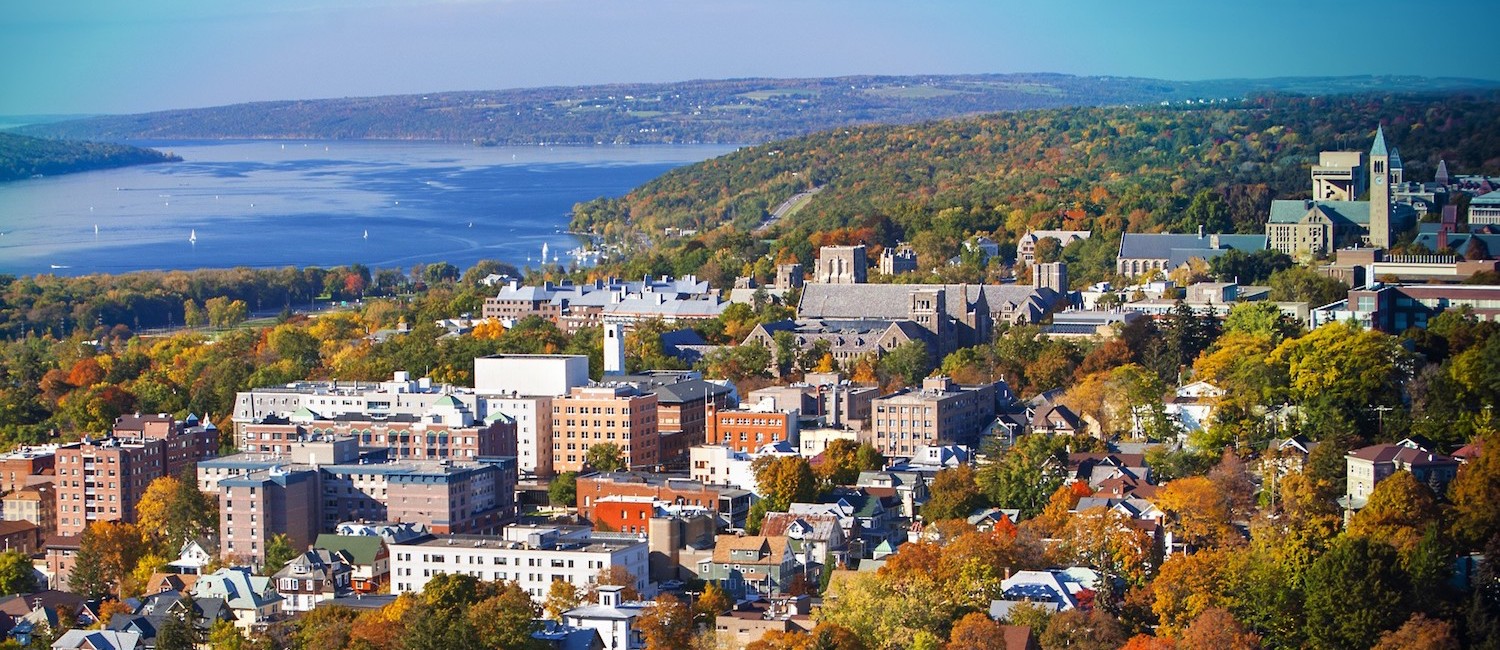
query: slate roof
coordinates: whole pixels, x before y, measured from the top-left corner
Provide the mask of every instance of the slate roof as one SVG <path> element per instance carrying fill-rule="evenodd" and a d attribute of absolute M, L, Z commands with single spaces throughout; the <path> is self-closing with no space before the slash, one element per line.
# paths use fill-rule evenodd
<path fill-rule="evenodd" d="M 1394 462 L 1412 466 L 1430 466 L 1456 464 L 1455 460 L 1450 457 L 1404 446 L 1387 444 L 1380 444 L 1359 449 L 1348 453 L 1349 457 L 1369 461 L 1377 464 Z"/>
<path fill-rule="evenodd" d="M 1500 235 L 1468 233 L 1448 233 L 1447 238 L 1447 247 L 1459 256 L 1467 256 L 1471 250 L 1479 246 L 1483 247 L 1483 253 L 1488 257 L 1500 252 Z M 1434 233 L 1419 233 L 1414 240 L 1415 244 L 1434 252 L 1438 251 L 1438 235 Z"/>
<path fill-rule="evenodd" d="M 805 540 L 827 541 L 831 539 L 835 531 L 842 531 L 838 517 L 830 515 L 780 513 L 767 513 L 761 526 L 761 533 L 766 536 L 777 537 L 781 536 L 792 537 L 799 536 Z"/>
<path fill-rule="evenodd" d="M 682 403 L 705 400 L 706 395 L 718 396 L 731 393 L 731 389 L 719 384 L 699 379 L 692 379 L 651 388 L 652 392 L 658 396 L 659 403 Z"/>
<path fill-rule="evenodd" d="M 255 609 L 282 600 L 281 596 L 271 588 L 271 578 L 253 575 L 249 570 L 241 567 L 219 569 L 213 573 L 201 576 L 193 588 L 193 596 L 201 598 L 223 598 L 231 608 L 236 610 Z"/>
<path fill-rule="evenodd" d="M 982 296 L 990 312 L 1002 311 L 1007 304 L 1016 308 L 1039 304 L 1043 310 L 1058 298 L 1052 290 L 1020 285 L 896 284 L 838 284 L 810 283 L 805 285 L 798 307 L 799 319 L 817 319 L 884 320 L 895 321 L 906 320 L 910 315 L 908 304 L 911 292 L 921 290 L 944 289 L 945 310 L 951 316 L 962 316 Z"/>
<path fill-rule="evenodd" d="M 1471 207 L 1475 205 L 1488 206 L 1500 205 L 1500 191 L 1493 191 L 1473 198 L 1470 203 Z"/>
<path fill-rule="evenodd" d="M 69 630 L 54 642 L 51 647 L 56 650 L 70 650 L 84 648 L 95 650 L 134 650 L 140 645 L 141 635 L 130 632 L 119 632 L 111 630 L 76 630 Z"/>
<path fill-rule="evenodd" d="M 1317 210 L 1336 224 L 1354 224 L 1368 226 L 1370 214 L 1370 201 L 1320 201 L 1298 200 L 1273 200 L 1268 220 L 1272 224 L 1298 223 L 1312 210 Z"/>
<path fill-rule="evenodd" d="M 1246 251 L 1267 249 L 1267 235 L 1227 234 L 1218 235 L 1220 248 L 1212 249 L 1210 235 L 1164 233 L 1124 233 L 1122 237 L 1118 257 L 1122 259 L 1166 259 L 1174 266 L 1184 263 L 1191 257 L 1199 257 L 1207 260 L 1223 254 L 1230 249 Z"/>

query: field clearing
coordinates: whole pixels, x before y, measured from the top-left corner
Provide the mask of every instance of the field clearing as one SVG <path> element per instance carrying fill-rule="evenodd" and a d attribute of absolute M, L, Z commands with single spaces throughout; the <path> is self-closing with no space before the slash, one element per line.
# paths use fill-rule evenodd
<path fill-rule="evenodd" d="M 819 95 L 816 91 L 800 89 L 768 89 L 741 93 L 734 96 L 760 101 L 776 97 L 794 97 L 805 96 L 809 97 Z"/>
<path fill-rule="evenodd" d="M 917 86 L 888 86 L 863 90 L 864 94 L 887 98 L 910 99 L 922 99 L 940 97 L 961 94 L 966 92 L 947 88 L 922 85 Z"/>

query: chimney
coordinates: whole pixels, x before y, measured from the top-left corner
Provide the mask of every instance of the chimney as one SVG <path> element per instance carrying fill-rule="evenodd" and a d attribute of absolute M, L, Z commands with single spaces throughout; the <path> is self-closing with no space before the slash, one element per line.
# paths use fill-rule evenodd
<path fill-rule="evenodd" d="M 1449 247 L 1448 231 L 1446 226 L 1440 228 L 1437 234 L 1436 252 L 1440 252 Z"/>
<path fill-rule="evenodd" d="M 1220 234 L 1213 234 L 1209 236 L 1210 242 L 1210 249 L 1217 250 L 1220 248 Z"/>
<path fill-rule="evenodd" d="M 1198 238 L 1201 239 L 1204 237 L 1204 225 L 1200 223 L 1198 227 Z"/>

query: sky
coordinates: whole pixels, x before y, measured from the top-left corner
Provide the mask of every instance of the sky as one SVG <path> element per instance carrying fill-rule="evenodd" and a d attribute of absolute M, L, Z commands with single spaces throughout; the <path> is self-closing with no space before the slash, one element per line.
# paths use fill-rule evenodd
<path fill-rule="evenodd" d="M 1424 2 L 1388 0 L 1140 0 L 951 0 L 134 0 L 47 0 L 6 2 L 0 20 L 0 115 L 127 113 L 261 101 L 620 82 L 647 82 L 718 78 L 907 74 L 1046 72 L 1191 80 L 1244 77 L 1400 74 L 1498 79 L 1487 20 L 1462 20 L 1492 13 L 1492 1 L 1454 0 L 1438 16 Z M 1371 43 L 1386 44 L 1388 52 L 1361 50 Z"/>

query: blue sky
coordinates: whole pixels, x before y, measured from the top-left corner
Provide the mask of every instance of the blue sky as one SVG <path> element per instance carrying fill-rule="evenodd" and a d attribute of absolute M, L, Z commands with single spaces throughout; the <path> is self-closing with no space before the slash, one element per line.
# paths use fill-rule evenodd
<path fill-rule="evenodd" d="M 1441 17 L 1419 2 L 1328 0 L 1236 2 L 1220 0 L 1037 0 L 1030 1 L 850 0 L 140 0 L 131 2 L 46 0 L 6 2 L 0 22 L 0 115 L 147 111 L 255 101 L 559 85 L 763 76 L 792 77 L 862 74 L 1040 72 L 1189 79 L 1315 75 L 1400 74 L 1500 78 L 1487 21 L 1463 19 L 1490 15 L 1493 4 L 1468 0 L 1444 3 Z M 1389 42 L 1389 55 L 1359 51 L 1367 42 Z"/>

